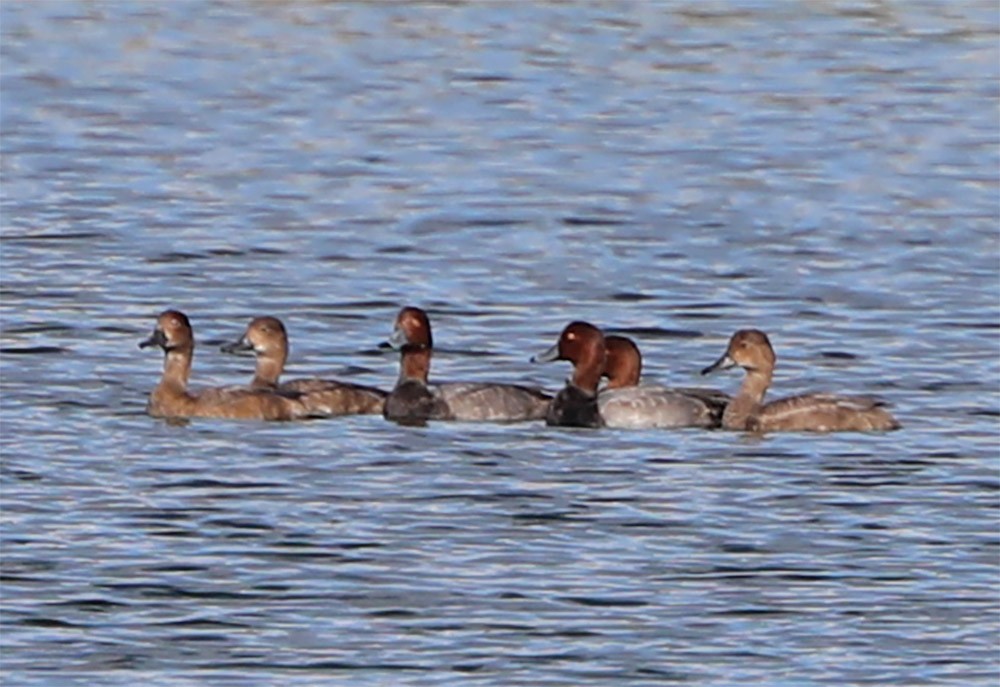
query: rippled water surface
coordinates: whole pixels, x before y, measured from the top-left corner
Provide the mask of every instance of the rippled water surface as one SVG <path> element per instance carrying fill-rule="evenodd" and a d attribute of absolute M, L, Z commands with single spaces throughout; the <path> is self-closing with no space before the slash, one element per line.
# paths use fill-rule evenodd
<path fill-rule="evenodd" d="M 8 2 L 0 4 L 2 35 L 2 358 L 2 668 L 6 685 L 320 685 L 995 685 L 998 678 L 1000 333 L 998 18 L 996 2 L 540 2 L 474 3 Z M 644 350 L 646 380 L 692 385 L 738 327 L 766 328 L 779 354 L 775 395 L 822 389 L 877 394 L 892 402 L 905 428 L 891 435 L 767 436 L 698 431 L 567 431 L 535 424 L 396 426 L 373 416 L 281 425 L 200 421 L 177 427 L 146 417 L 143 405 L 160 372 L 161 355 L 136 348 L 166 306 L 189 313 L 199 340 L 194 385 L 244 383 L 250 364 L 216 352 L 257 313 L 281 316 L 292 334 L 291 375 L 323 374 L 391 387 L 398 362 L 380 348 L 402 303 L 425 306 L 435 322 L 435 377 L 561 385 L 567 366 L 527 364 L 573 318 L 632 334 Z M 740 378 L 735 372 L 707 380 L 731 392 Z"/>

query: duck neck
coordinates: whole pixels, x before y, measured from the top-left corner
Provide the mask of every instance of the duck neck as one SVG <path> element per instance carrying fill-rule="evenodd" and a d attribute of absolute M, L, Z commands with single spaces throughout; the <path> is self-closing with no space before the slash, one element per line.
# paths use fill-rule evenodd
<path fill-rule="evenodd" d="M 641 362 L 637 359 L 630 357 L 625 357 L 619 355 L 613 360 L 609 357 L 606 361 L 604 371 L 608 381 L 605 389 L 614 389 L 638 386 L 641 374 Z"/>
<path fill-rule="evenodd" d="M 582 390 L 592 395 L 596 394 L 603 369 L 604 362 L 603 357 L 603 349 L 601 349 L 600 354 L 589 354 L 576 362 L 571 379 L 572 384 Z"/>
<path fill-rule="evenodd" d="M 768 370 L 760 370 L 754 369 L 748 371 L 737 394 L 727 405 L 723 415 L 722 426 L 727 429 L 745 430 L 750 417 L 757 413 L 763 402 L 764 397 L 772 379 L 772 372 Z"/>
<path fill-rule="evenodd" d="M 426 384 L 428 380 L 431 360 L 431 349 L 423 346 L 405 345 L 402 350 L 399 383 L 407 381 L 419 381 Z"/>
<path fill-rule="evenodd" d="M 608 377 L 608 381 L 605 387 L 608 390 L 613 389 L 624 388 L 630 385 L 623 378 L 616 376 Z"/>
<path fill-rule="evenodd" d="M 281 374 L 282 374 L 287 355 L 285 354 L 267 354 L 258 356 L 256 363 L 255 375 L 251 385 L 255 388 L 271 388 L 277 386 Z"/>
<path fill-rule="evenodd" d="M 193 357 L 193 349 L 189 347 L 169 349 L 165 354 L 163 374 L 160 384 L 161 387 L 168 387 L 173 391 L 185 393 L 190 375 Z"/>

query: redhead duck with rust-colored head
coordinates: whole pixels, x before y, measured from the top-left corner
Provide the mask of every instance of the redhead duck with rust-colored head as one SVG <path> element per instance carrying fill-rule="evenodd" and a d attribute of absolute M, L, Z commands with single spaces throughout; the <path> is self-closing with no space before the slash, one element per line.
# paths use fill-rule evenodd
<path fill-rule="evenodd" d="M 283 323 L 276 317 L 263 316 L 252 319 L 241 339 L 221 346 L 223 352 L 236 354 L 252 352 L 256 358 L 256 370 L 250 388 L 298 393 L 299 400 L 318 416 L 335 416 L 353 414 L 378 414 L 382 412 L 386 392 L 372 387 L 329 379 L 308 378 L 279 382 L 289 353 L 288 336 Z"/>
<path fill-rule="evenodd" d="M 757 432 L 784 431 L 886 431 L 898 429 L 900 425 L 879 400 L 865 396 L 845 396 L 821 393 L 813 393 L 784 398 L 764 404 L 764 397 L 772 380 L 776 357 L 767 335 L 757 329 L 743 329 L 731 336 L 726 352 L 713 364 L 703 370 L 703 374 L 739 366 L 745 370 L 746 375 L 739 391 L 723 412 L 722 425 L 725 429 L 742 430 Z"/>
<path fill-rule="evenodd" d="M 151 336 L 139 344 L 140 348 L 159 346 L 165 353 L 162 379 L 149 396 L 147 411 L 151 416 L 169 418 L 189 418 L 194 417 L 263 420 L 290 420 L 309 417 L 313 414 L 297 397 L 283 395 L 272 391 L 237 388 L 208 388 L 193 394 L 187 388 L 191 370 L 195 342 L 192 328 L 186 315 L 176 310 L 167 310 L 159 315 L 156 326 Z"/>
<path fill-rule="evenodd" d="M 604 336 L 605 354 L 604 375 L 609 382 L 598 394 L 598 409 L 606 426 L 631 429 L 697 427 L 711 428 L 720 426 L 722 414 L 729 397 L 725 394 L 710 389 L 688 388 L 674 388 L 655 385 L 639 385 L 643 360 L 639 348 L 631 338 L 618 335 Z"/>
<path fill-rule="evenodd" d="M 605 426 L 598 407 L 598 386 L 604 370 L 606 356 L 604 335 L 600 329 L 587 322 L 574 320 L 564 328 L 555 344 L 543 353 L 533 357 L 531 361 L 540 363 L 561 360 L 570 361 L 573 366 L 572 375 L 553 400 L 546 415 L 546 424 L 553 426 L 565 426 L 594 428 Z"/>
<path fill-rule="evenodd" d="M 383 415 L 388 419 L 403 423 L 420 423 L 432 420 L 481 421 L 508 422 L 540 419 L 545 416 L 551 397 L 538 388 L 513 384 L 482 382 L 453 382 L 429 383 L 429 375 L 433 346 L 430 322 L 425 310 L 407 305 L 398 312 L 389 345 L 400 351 L 400 374 L 396 385 L 386 399 Z"/>

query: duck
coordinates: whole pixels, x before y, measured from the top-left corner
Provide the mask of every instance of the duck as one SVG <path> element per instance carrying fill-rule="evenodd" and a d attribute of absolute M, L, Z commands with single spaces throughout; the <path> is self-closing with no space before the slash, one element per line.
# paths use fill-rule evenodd
<path fill-rule="evenodd" d="M 404 424 L 422 424 L 429 420 L 504 422 L 539 420 L 544 418 L 552 397 L 538 387 L 506 383 L 482 382 L 453 382 L 429 383 L 429 376 L 433 347 L 432 331 L 429 317 L 423 309 L 413 306 L 404 306 L 398 313 L 387 345 L 400 352 L 400 370 L 397 383 L 386 399 L 383 414 L 387 419 Z"/>
<path fill-rule="evenodd" d="M 289 355 L 289 344 L 286 328 L 280 319 L 270 316 L 260 316 L 252 319 L 243 334 L 238 340 L 224 344 L 219 348 L 223 352 L 233 354 L 252 352 L 256 358 L 255 374 L 250 385 L 251 389 L 297 393 L 299 400 L 317 416 L 325 417 L 362 414 L 381 414 L 387 393 L 379 388 L 329 379 L 309 378 L 278 382 Z"/>
<path fill-rule="evenodd" d="M 889 431 L 899 429 L 902 425 L 887 411 L 885 402 L 869 396 L 849 396 L 824 393 L 812 393 L 783 398 L 764 404 L 764 398 L 772 380 L 776 357 L 768 336 L 762 331 L 755 329 L 742 329 L 733 334 L 723 355 L 714 363 L 703 370 L 701 374 L 709 374 L 717 370 L 742 366 L 746 374 L 739 391 L 726 407 L 722 419 L 722 428 L 758 433 L 788 431 L 835 432 L 843 431 Z"/>
<path fill-rule="evenodd" d="M 598 404 L 598 389 L 605 366 L 606 352 L 604 334 L 598 327 L 586 321 L 578 320 L 566 324 L 555 344 L 545 351 L 530 358 L 535 363 L 546 363 L 560 360 L 572 362 L 573 367 L 572 374 L 550 404 L 545 416 L 546 425 L 587 428 L 599 428 L 605 426 Z"/>
<path fill-rule="evenodd" d="M 224 387 L 206 388 L 195 394 L 188 390 L 195 344 L 193 330 L 187 315 L 177 310 L 169 309 L 160 313 L 151 336 L 139 343 L 139 348 L 158 347 L 164 351 L 163 373 L 160 381 L 150 394 L 146 410 L 151 417 L 176 419 L 197 417 L 270 421 L 286 421 L 311 417 L 312 413 L 296 394 L 282 394 L 271 390 Z"/>
<path fill-rule="evenodd" d="M 620 335 L 608 335 L 604 337 L 605 361 L 603 375 L 608 380 L 606 386 L 598 392 L 598 409 L 606 427 L 630 429 L 695 427 L 716 428 L 720 426 L 724 409 L 729 400 L 729 395 L 711 389 L 689 388 L 673 388 L 656 385 L 640 385 L 642 355 L 636 343 L 628 337 Z"/>

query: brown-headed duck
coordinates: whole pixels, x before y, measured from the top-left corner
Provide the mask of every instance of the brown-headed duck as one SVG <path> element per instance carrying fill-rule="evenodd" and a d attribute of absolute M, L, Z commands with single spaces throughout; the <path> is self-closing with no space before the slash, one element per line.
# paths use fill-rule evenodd
<path fill-rule="evenodd" d="M 255 317 L 249 324 L 243 336 L 239 340 L 220 346 L 223 352 L 236 354 L 250 352 L 256 356 L 256 371 L 250 386 L 254 389 L 275 390 L 300 394 L 299 399 L 317 416 L 334 416 L 354 414 L 381 414 L 387 392 L 372 387 L 328 379 L 297 379 L 279 383 L 289 352 L 287 332 L 282 322 L 275 317 Z"/>
<path fill-rule="evenodd" d="M 551 403 L 545 417 L 547 425 L 596 428 L 604 425 L 598 406 L 598 385 L 604 370 L 606 354 L 603 334 L 599 328 L 587 322 L 575 321 L 564 327 L 557 342 L 545 352 L 533 357 L 531 361 L 540 363 L 566 359 L 573 364 L 573 372 L 563 389 L 559 391 Z"/>
<path fill-rule="evenodd" d="M 402 423 L 420 423 L 430 420 L 486 421 L 507 422 L 541 419 L 545 416 L 551 397 L 540 389 L 521 385 L 478 382 L 450 382 L 429 384 L 428 379 L 433 347 L 431 327 L 427 314 L 420 308 L 407 306 L 401 309 L 397 316 L 389 344 L 401 352 L 400 373 L 395 387 L 386 399 L 383 415 L 388 419 Z"/>
<path fill-rule="evenodd" d="M 140 348 L 159 346 L 165 353 L 162 379 L 150 395 L 146 410 L 152 417 L 185 418 L 195 417 L 284 421 L 309 417 L 313 415 L 306 406 L 295 397 L 270 391 L 239 388 L 207 388 L 196 394 L 187 390 L 191 369 L 195 342 L 192 328 L 186 315 L 176 310 L 167 310 L 159 315 L 155 329 L 149 338 L 139 343 Z"/>
<path fill-rule="evenodd" d="M 638 346 L 628 337 L 617 335 L 604 336 L 606 359 L 603 373 L 609 382 L 598 394 L 598 408 L 605 425 L 609 427 L 633 429 L 691 427 L 719 427 L 724 409 L 729 399 L 728 395 L 709 389 L 687 388 L 674 388 L 652 385 L 639 385 L 642 366 L 642 358 Z"/>
<path fill-rule="evenodd" d="M 900 425 L 886 409 L 881 401 L 867 396 L 844 396 L 821 393 L 804 394 L 764 403 L 764 397 L 772 380 L 776 357 L 767 335 L 759 330 L 745 329 L 737 332 L 731 337 L 727 350 L 718 361 L 703 370 L 703 374 L 740 365 L 747 373 L 739 391 L 725 409 L 721 425 L 727 429 L 757 432 L 782 431 L 885 431 L 898 429 Z"/>

